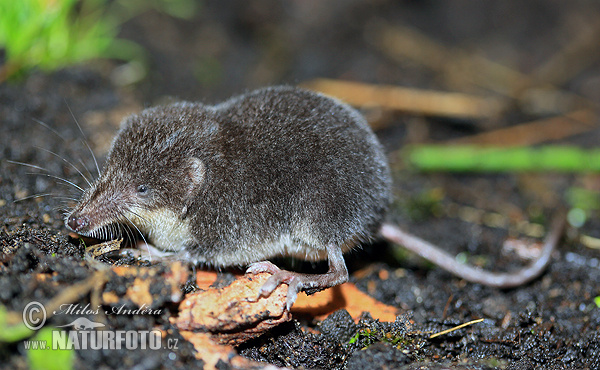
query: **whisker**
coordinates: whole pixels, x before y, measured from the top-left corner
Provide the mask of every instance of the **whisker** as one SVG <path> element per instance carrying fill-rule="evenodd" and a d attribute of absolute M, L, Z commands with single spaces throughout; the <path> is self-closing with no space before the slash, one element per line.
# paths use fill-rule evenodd
<path fill-rule="evenodd" d="M 109 224 L 108 228 L 104 230 L 106 230 L 106 239 L 109 240 L 113 240 L 118 231 L 116 226 L 113 224 Z"/>
<path fill-rule="evenodd" d="M 126 219 L 137 231 L 142 238 L 145 244 L 148 251 L 149 257 L 149 261 L 152 262 L 152 257 L 150 252 L 149 245 L 143 234 L 137 226 L 132 222 L 130 218 L 125 215 L 122 211 L 120 215 Z"/>
<path fill-rule="evenodd" d="M 130 240 L 130 236 L 129 231 L 127 226 L 121 223 L 120 226 L 119 224 L 121 230 L 121 234 L 122 234 L 124 239 Z"/>
<path fill-rule="evenodd" d="M 120 225 L 117 225 L 115 224 L 112 230 L 113 230 L 111 234 L 111 239 L 115 239 L 115 235 L 116 237 L 117 235 L 120 237 L 124 234 L 123 229 Z"/>
<path fill-rule="evenodd" d="M 127 225 L 127 228 L 131 235 L 131 240 L 134 241 L 136 239 L 135 234 L 136 236 L 134 229 L 131 225 Z"/>
<path fill-rule="evenodd" d="M 31 175 L 44 176 L 56 179 L 61 181 L 74 187 L 79 190 L 79 191 L 84 192 L 84 189 L 74 183 L 70 181 L 55 175 L 42 173 L 37 173 L 29 172 L 28 175 Z"/>
<path fill-rule="evenodd" d="M 148 219 L 147 219 L 138 213 L 136 212 L 131 208 L 129 210 L 129 212 L 130 212 L 139 218 L 143 221 L 147 223 L 149 223 Z M 133 205 L 129 203 L 125 204 L 130 207 L 131 207 Z"/>
<path fill-rule="evenodd" d="M 95 164 L 96 168 L 98 174 L 100 174 L 100 171 L 96 157 L 88 143 L 86 136 L 81 127 L 70 106 L 65 99 L 65 102 L 70 113 L 80 132 L 81 132 L 84 143 L 88 149 L 91 154 Z"/>
<path fill-rule="evenodd" d="M 124 229 L 123 228 L 120 224 L 114 224 L 112 235 L 111 234 L 112 239 L 115 239 L 115 236 L 122 237 L 125 233 Z"/>
<path fill-rule="evenodd" d="M 32 118 L 34 121 L 42 126 L 53 133 L 59 138 L 63 141 L 66 142 L 66 139 L 61 135 L 54 129 L 50 126 L 42 121 L 36 118 Z"/>
<path fill-rule="evenodd" d="M 84 192 L 84 189 L 74 183 L 63 178 L 49 173 L 35 173 L 31 172 L 26 174 L 35 175 L 40 175 L 50 177 L 64 182 L 71 185 L 76 188 L 82 192 Z M 27 163 L 9 160 L 7 160 L 7 162 L 36 169 L 47 172 L 51 172 L 49 170 L 39 166 Z"/>
<path fill-rule="evenodd" d="M 62 211 L 63 211 L 65 207 L 63 206 L 56 206 L 52 207 L 53 211 L 57 212 L 58 213 L 63 213 Z M 64 213 L 63 215 L 63 216 L 64 217 L 60 218 L 64 220 L 66 216 L 64 216 Z"/>
<path fill-rule="evenodd" d="M 48 172 L 50 172 L 48 169 L 35 165 L 27 163 L 15 161 L 9 160 L 5 160 L 10 163 L 24 166 L 29 167 L 40 170 Z"/>
<path fill-rule="evenodd" d="M 35 122 L 39 124 L 51 132 L 55 135 L 65 143 L 67 143 L 67 142 L 66 138 L 61 135 L 54 129 L 49 125 L 38 119 L 34 118 L 32 118 Z M 80 163 L 85 170 L 90 179 L 95 181 L 96 179 L 95 177 L 90 171 L 79 155 L 78 156 L 77 161 Z"/>
<path fill-rule="evenodd" d="M 52 193 L 46 193 L 42 194 L 35 194 L 31 195 L 16 199 L 13 201 L 14 203 L 19 202 L 26 200 L 28 200 L 34 198 L 40 198 L 48 196 L 55 195 Z"/>
<path fill-rule="evenodd" d="M 71 201 L 76 202 L 80 201 L 78 200 L 80 199 L 64 196 L 59 196 L 55 195 L 54 197 L 58 199 L 62 199 Z"/>
<path fill-rule="evenodd" d="M 59 158 L 69 165 L 78 172 L 91 188 L 92 184 L 88 178 L 80 171 L 78 167 L 77 167 L 71 162 L 64 158 L 58 154 L 45 148 L 39 147 L 36 146 L 36 148 L 47 152 Z"/>
<path fill-rule="evenodd" d="M 57 199 L 63 199 L 72 201 L 76 202 L 78 200 L 77 199 L 69 197 L 61 196 L 59 196 L 53 193 L 43 193 L 41 194 L 35 194 L 16 199 L 12 202 L 19 202 L 30 199 L 35 198 L 40 198 L 50 196 Z"/>
<path fill-rule="evenodd" d="M 97 177 L 90 171 L 88 167 L 83 161 L 79 155 L 77 159 L 79 163 L 80 163 L 91 180 L 94 182 L 97 180 Z"/>
<path fill-rule="evenodd" d="M 130 225 L 124 225 L 126 232 L 128 239 L 129 237 L 130 243 L 134 243 L 135 239 L 135 236 L 133 231 Z"/>

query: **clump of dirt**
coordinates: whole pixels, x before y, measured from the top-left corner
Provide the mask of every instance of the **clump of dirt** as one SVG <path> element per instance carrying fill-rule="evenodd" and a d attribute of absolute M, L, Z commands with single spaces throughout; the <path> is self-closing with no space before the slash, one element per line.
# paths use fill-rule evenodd
<path fill-rule="evenodd" d="M 297 322 L 281 325 L 266 336 L 239 347 L 240 354 L 253 360 L 267 362 L 281 367 L 306 368 L 326 368 L 333 369 L 342 367 L 348 352 L 341 344 L 327 340 L 325 336 L 308 332 Z"/>

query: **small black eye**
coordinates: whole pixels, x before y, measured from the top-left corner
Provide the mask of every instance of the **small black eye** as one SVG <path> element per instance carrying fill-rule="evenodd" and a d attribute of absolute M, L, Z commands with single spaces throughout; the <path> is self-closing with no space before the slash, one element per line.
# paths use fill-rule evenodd
<path fill-rule="evenodd" d="M 137 188 L 137 192 L 142 195 L 143 195 L 147 194 L 149 189 L 147 185 L 139 185 Z"/>

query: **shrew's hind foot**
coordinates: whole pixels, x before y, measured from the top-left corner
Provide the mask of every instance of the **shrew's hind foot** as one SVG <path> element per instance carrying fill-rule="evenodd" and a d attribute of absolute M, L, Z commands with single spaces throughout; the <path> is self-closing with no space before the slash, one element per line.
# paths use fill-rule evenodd
<path fill-rule="evenodd" d="M 268 261 L 264 261 L 252 263 L 245 272 L 255 274 L 263 272 L 267 272 L 272 274 L 259 290 L 258 298 L 269 296 L 280 284 L 284 283 L 288 284 L 288 289 L 286 302 L 286 306 L 289 312 L 297 297 L 298 292 L 303 291 L 315 292 L 344 283 L 348 280 L 348 273 L 340 246 L 331 245 L 327 247 L 329 268 L 327 273 L 321 274 L 308 274 L 298 273 L 280 269 L 275 265 Z"/>

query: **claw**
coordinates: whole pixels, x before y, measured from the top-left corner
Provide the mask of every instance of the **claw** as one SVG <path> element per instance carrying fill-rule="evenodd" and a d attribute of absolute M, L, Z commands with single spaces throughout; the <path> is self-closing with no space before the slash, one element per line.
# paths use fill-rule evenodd
<path fill-rule="evenodd" d="M 260 261 L 262 262 L 257 262 L 250 264 L 246 271 L 246 273 L 256 274 L 264 272 L 268 272 L 272 274 L 276 274 L 277 272 L 281 271 L 277 266 L 272 263 L 268 261 Z"/>
<path fill-rule="evenodd" d="M 341 250 L 338 246 L 331 245 L 327 247 L 329 262 L 329 269 L 327 273 L 323 274 L 305 274 L 282 270 L 272 263 L 268 261 L 264 261 L 252 263 L 245 272 L 255 274 L 263 272 L 268 272 L 272 274 L 262 286 L 259 290 L 257 299 L 264 297 L 268 297 L 277 287 L 283 283 L 287 284 L 288 288 L 286 302 L 286 306 L 289 312 L 297 297 L 298 292 L 307 289 L 312 292 L 320 290 L 340 284 L 348 280 L 348 274 Z"/>
<path fill-rule="evenodd" d="M 286 304 L 288 311 L 291 308 L 297 297 L 298 292 L 301 287 L 300 281 L 296 277 L 296 273 L 291 272 L 279 269 L 277 266 L 268 261 L 262 261 L 260 262 L 252 263 L 245 272 L 255 274 L 263 272 L 268 272 L 272 274 L 259 290 L 257 298 L 258 300 L 262 297 L 268 297 L 277 287 L 283 283 L 287 283 L 288 285 Z"/>
<path fill-rule="evenodd" d="M 268 279 L 262 286 L 259 291 L 259 297 L 267 297 L 280 285 L 284 283 L 288 284 L 287 296 L 286 301 L 286 306 L 289 311 L 297 298 L 298 292 L 302 290 L 303 285 L 302 280 L 298 274 L 283 270 L 279 270 Z"/>
<path fill-rule="evenodd" d="M 297 296 L 298 292 L 302 290 L 302 285 L 300 279 L 294 278 L 292 278 L 288 284 L 288 288 L 286 302 L 286 307 L 288 311 L 290 311 L 297 298 Z"/>
<path fill-rule="evenodd" d="M 259 291 L 259 296 L 267 297 L 268 296 L 283 282 L 279 278 L 279 272 L 269 277 L 269 278 L 262 286 Z"/>

